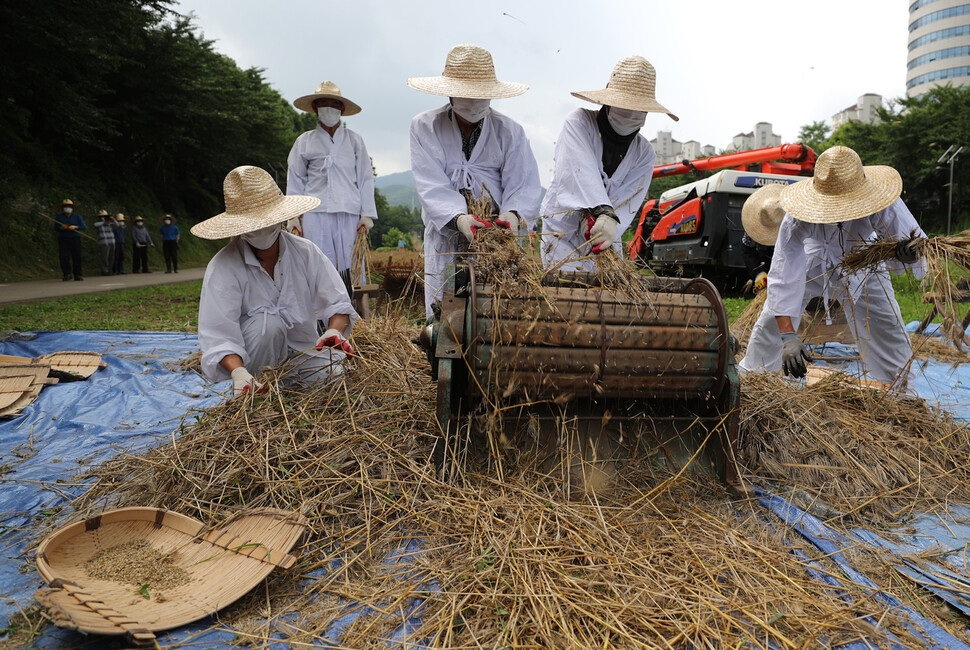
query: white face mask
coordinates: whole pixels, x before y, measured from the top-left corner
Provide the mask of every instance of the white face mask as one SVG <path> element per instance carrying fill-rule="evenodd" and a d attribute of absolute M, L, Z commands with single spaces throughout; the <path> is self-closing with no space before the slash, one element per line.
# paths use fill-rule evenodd
<path fill-rule="evenodd" d="M 317 108 L 317 113 L 319 121 L 325 126 L 330 127 L 334 127 L 339 123 L 342 111 L 338 108 L 321 106 Z"/>
<path fill-rule="evenodd" d="M 69 215 L 72 214 L 73 210 L 73 208 L 69 207 L 65 207 L 63 210 L 64 213 Z"/>
<path fill-rule="evenodd" d="M 270 248 L 276 241 L 279 236 L 281 229 L 279 223 L 274 225 L 240 235 L 243 240 L 258 250 L 264 250 Z"/>
<path fill-rule="evenodd" d="M 455 98 L 451 98 L 451 102 L 454 112 L 470 123 L 477 123 L 490 113 L 490 99 L 477 99 L 459 98 Z"/>
<path fill-rule="evenodd" d="M 169 225 L 172 223 L 170 219 L 166 219 L 162 221 L 165 225 Z"/>
<path fill-rule="evenodd" d="M 608 122 L 617 134 L 623 136 L 628 135 L 640 129 L 645 123 L 646 112 L 629 110 L 610 106 L 608 110 Z"/>

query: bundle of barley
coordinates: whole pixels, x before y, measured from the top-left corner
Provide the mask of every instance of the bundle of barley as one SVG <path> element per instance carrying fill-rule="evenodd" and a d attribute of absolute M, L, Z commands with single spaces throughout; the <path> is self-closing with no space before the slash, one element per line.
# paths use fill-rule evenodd
<path fill-rule="evenodd" d="M 360 272 L 360 279 L 356 275 L 353 279 L 355 284 L 362 278 L 362 283 L 366 284 L 368 277 L 368 255 L 370 250 L 366 228 L 360 227 L 357 231 L 351 253 L 351 262 L 350 269 L 355 274 Z"/>
<path fill-rule="evenodd" d="M 773 374 L 746 374 L 742 381 L 742 461 L 754 474 L 809 493 L 854 521 L 893 521 L 949 503 L 970 501 L 970 428 L 944 412 L 936 411 L 920 399 L 860 388 L 836 375 L 808 387 Z"/>
<path fill-rule="evenodd" d="M 429 459 L 435 438 L 434 393 L 421 352 L 411 344 L 406 321 L 376 318 L 358 324 L 353 342 L 360 355 L 343 377 L 324 387 L 291 386 L 266 397 L 245 396 L 200 413 L 195 424 L 150 451 L 109 461 L 89 474 L 95 485 L 76 505 L 81 510 L 134 504 L 166 507 L 217 523 L 243 507 L 275 507 L 302 512 L 309 519 L 311 536 L 302 551 L 300 564 L 271 585 L 223 614 L 223 622 L 241 621 L 241 636 L 256 642 L 281 635 L 295 645 L 318 644 L 338 617 L 357 610 L 362 615 L 332 641 L 343 647 L 383 647 L 403 624 L 411 631 L 406 641 L 434 647 L 469 647 L 484 644 L 535 647 L 728 647 L 754 643 L 757 647 L 836 644 L 865 637 L 883 643 L 883 633 L 861 620 L 892 621 L 892 617 L 858 585 L 845 584 L 845 594 L 821 590 L 789 547 L 802 544 L 769 531 L 754 514 L 727 502 L 715 484 L 667 473 L 649 449 L 639 447 L 635 428 L 628 431 L 628 454 L 617 460 L 609 490 L 570 492 L 569 470 L 527 461 L 528 451 L 513 449 L 503 478 L 474 470 L 489 461 L 472 457 L 458 482 L 442 482 Z M 756 419 L 763 424 L 762 447 L 750 460 L 763 474 L 779 430 L 790 428 L 796 396 L 779 394 L 776 385 L 750 385 L 745 410 L 750 436 Z M 875 502 L 896 497 L 891 489 L 844 481 L 839 494 L 863 511 L 862 494 Z M 777 399 L 789 420 L 772 419 L 758 391 Z M 927 425 L 929 418 L 893 411 L 903 429 Z M 879 459 L 864 456 L 865 472 L 876 474 L 889 453 Z M 959 449 L 963 439 L 954 432 L 950 439 L 931 438 L 942 447 Z M 906 629 L 894 624 L 890 628 L 906 645 L 919 645 Z M 946 479 L 968 485 L 961 470 L 946 467 Z M 850 402 L 852 418 L 880 407 L 867 401 L 863 410 Z M 806 547 L 801 550 L 835 573 L 828 560 Z M 773 476 L 782 476 L 787 464 L 776 460 Z M 833 438 L 814 433 L 816 446 Z M 881 586 L 891 592 L 902 588 L 889 582 Z"/>

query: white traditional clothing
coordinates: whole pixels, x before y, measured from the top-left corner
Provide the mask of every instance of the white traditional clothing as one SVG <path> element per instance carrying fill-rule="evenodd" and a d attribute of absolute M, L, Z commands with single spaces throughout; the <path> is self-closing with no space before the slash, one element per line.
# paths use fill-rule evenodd
<path fill-rule="evenodd" d="M 768 291 L 766 303 L 750 335 L 746 354 L 739 364 L 743 371 L 780 371 L 782 362 L 781 340 L 775 316 L 789 316 L 796 331 L 805 307 L 813 297 L 822 296 L 827 311 L 830 302 L 837 300 L 843 308 L 859 349 L 863 369 L 871 379 L 889 384 L 893 383 L 911 358 L 912 351 L 888 272 L 899 273 L 910 267 L 918 279 L 923 276 L 925 269 L 922 259 L 907 265 L 892 259 L 872 269 L 846 274 L 838 266 L 845 254 L 855 246 L 883 238 L 903 239 L 915 235 L 925 237 L 914 217 L 900 198 L 887 208 L 868 217 L 837 223 L 822 224 L 799 221 L 787 214 L 782 221 L 768 276 Z"/>
<path fill-rule="evenodd" d="M 296 140 L 288 156 L 287 195 L 307 195 L 321 199 L 320 207 L 303 215 L 303 236 L 317 245 L 340 272 L 350 269 L 352 250 L 360 217 L 378 218 L 375 202 L 373 168 L 361 136 L 339 124 L 332 137 L 319 123 L 314 130 L 303 133 Z"/>
<path fill-rule="evenodd" d="M 428 317 L 432 314 L 431 304 L 440 297 L 445 280 L 444 269 L 466 245 L 460 232 L 447 226 L 456 216 L 468 212 L 467 202 L 460 190 L 466 190 L 477 199 L 482 195 L 484 185 L 497 209 L 497 214 L 514 210 L 523 220 L 532 221 L 537 217 L 541 191 L 537 164 L 522 126 L 493 108 L 483 120 L 480 135 L 467 161 L 462 148 L 462 135 L 448 105 L 418 114 L 411 122 L 410 132 L 412 173 L 422 205 L 422 218 L 425 224 L 425 300 Z"/>
<path fill-rule="evenodd" d="M 619 221 L 614 249 L 622 255 L 622 236 L 633 220 L 642 203 L 650 184 L 656 157 L 655 151 L 647 139 L 639 134 L 630 142 L 628 150 L 612 176 L 607 177 L 603 163 L 603 144 L 597 120 L 598 110 L 579 108 L 568 115 L 555 147 L 553 180 L 541 206 L 543 238 L 542 248 L 544 263 L 547 269 L 569 259 L 558 267 L 564 270 L 594 271 L 595 265 L 585 234 L 587 227 L 584 215 L 589 209 L 602 205 L 611 205 Z"/>
<path fill-rule="evenodd" d="M 244 366 L 249 366 L 252 356 L 246 345 L 245 329 L 251 333 L 255 325 L 259 327 L 259 335 L 271 339 L 278 335 L 280 322 L 285 328 L 285 344 L 291 356 L 315 357 L 326 370 L 339 372 L 339 363 L 345 356 L 336 350 L 315 351 L 317 319 L 326 322 L 336 314 L 349 314 L 352 323 L 342 335 L 349 336 L 357 317 L 343 283 L 333 266 L 317 247 L 308 241 L 281 231 L 279 258 L 272 277 L 263 269 L 250 246 L 241 239 L 234 239 L 213 257 L 206 270 L 200 299 L 198 332 L 203 372 L 211 381 L 227 380 L 230 375 L 219 363 L 226 355 L 235 354 L 241 356 Z M 298 363 L 312 363 L 314 359 L 299 359 Z M 252 371 L 257 374 L 262 368 L 252 367 Z M 275 359 L 274 365 L 286 359 Z"/>

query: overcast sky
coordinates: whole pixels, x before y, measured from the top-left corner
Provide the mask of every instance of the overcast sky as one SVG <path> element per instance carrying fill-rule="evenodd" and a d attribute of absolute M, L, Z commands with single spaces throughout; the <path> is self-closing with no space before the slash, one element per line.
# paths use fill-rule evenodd
<path fill-rule="evenodd" d="M 570 96 L 570 91 L 604 88 L 616 60 L 634 53 L 645 57 L 657 68 L 657 99 L 681 118 L 677 123 L 662 114 L 649 114 L 642 133 L 652 140 L 658 130 L 671 130 L 673 138 L 726 148 L 735 134 L 751 131 L 757 121 L 771 122 L 784 142 L 794 142 L 800 126 L 830 117 L 869 91 L 889 99 L 904 96 L 909 0 L 644 0 L 473 2 L 351 0 L 344 2 L 313 0 L 180 0 L 179 12 L 194 15 L 196 24 L 219 51 L 231 57 L 242 67 L 263 67 L 267 81 L 290 101 L 310 92 L 324 79 L 337 83 L 345 95 L 362 106 L 363 112 L 346 120 L 348 127 L 362 134 L 380 176 L 409 169 L 408 126 L 413 115 L 448 101 L 407 87 L 406 77 L 440 75 L 449 49 L 459 43 L 473 43 L 491 51 L 499 80 L 527 83 L 532 89 L 519 97 L 493 101 L 494 107 L 522 123 L 536 154 L 544 187 L 551 178 L 553 146 L 566 113 L 578 106 L 593 106 Z"/>

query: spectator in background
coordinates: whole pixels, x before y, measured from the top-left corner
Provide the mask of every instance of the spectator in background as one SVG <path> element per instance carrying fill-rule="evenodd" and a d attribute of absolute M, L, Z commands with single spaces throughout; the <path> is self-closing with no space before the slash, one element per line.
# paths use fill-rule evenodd
<path fill-rule="evenodd" d="M 425 226 L 425 300 L 427 316 L 431 318 L 433 303 L 440 299 L 445 282 L 445 267 L 474 240 L 477 229 L 495 226 L 509 229 L 516 235 L 526 235 L 526 223 L 537 217 L 541 191 L 537 163 L 521 124 L 490 107 L 490 100 L 521 95 L 528 90 L 528 85 L 497 81 L 491 54 L 485 49 L 472 45 L 457 45 L 448 53 L 443 74 L 436 77 L 411 77 L 406 80 L 410 87 L 425 93 L 447 97 L 449 102 L 413 117 L 410 128 L 410 146 L 412 173 L 422 206 L 422 216 Z M 495 223 L 471 213 L 470 202 L 479 200 L 486 191 L 491 198 Z"/>
<path fill-rule="evenodd" d="M 161 218 L 162 225 L 160 231 L 163 248 L 163 252 L 166 268 L 165 273 L 178 273 L 178 250 L 180 239 L 180 233 L 179 229 L 175 224 L 175 217 L 169 214 L 165 214 Z"/>
<path fill-rule="evenodd" d="M 741 241 L 742 255 L 749 278 L 745 288 L 757 295 L 767 287 L 767 278 L 778 232 L 785 213 L 779 202 L 781 192 L 787 184 L 781 183 L 771 183 L 760 188 L 748 197 L 742 207 L 742 224 L 744 231 Z"/>
<path fill-rule="evenodd" d="M 570 93 L 575 97 L 602 106 L 598 110 L 577 108 L 568 115 L 555 147 L 553 178 L 540 210 L 543 222 L 542 260 L 546 267 L 592 272 L 596 267 L 592 255 L 613 248 L 622 256 L 620 241 L 646 196 L 651 181 L 656 155 L 652 145 L 640 132 L 648 112 L 668 114 L 673 121 L 679 119 L 655 99 L 656 75 L 654 67 L 642 56 L 628 56 L 616 63 L 605 89 Z"/>
<path fill-rule="evenodd" d="M 101 275 L 114 275 L 115 248 L 114 219 L 106 210 L 103 209 L 98 212 L 98 220 L 93 223 L 98 232 L 98 240 L 100 259 Z"/>
<path fill-rule="evenodd" d="M 147 256 L 149 246 L 154 249 L 154 244 L 148 230 L 144 225 L 144 219 L 140 216 L 136 216 L 134 220 L 134 227 L 132 231 L 133 251 L 133 273 L 138 273 L 140 268 L 140 272 L 149 274 Z"/>
<path fill-rule="evenodd" d="M 61 211 L 54 219 L 54 229 L 58 236 L 59 259 L 64 281 L 74 280 L 83 281 L 81 243 L 80 231 L 86 230 L 86 226 L 81 215 L 74 213 L 74 203 L 69 199 L 64 199 L 60 207 Z"/>
<path fill-rule="evenodd" d="M 115 251 L 114 270 L 115 274 L 127 274 L 124 269 L 125 249 L 125 235 L 126 231 L 125 216 L 122 212 L 115 215 L 114 233 L 115 241 Z"/>
<path fill-rule="evenodd" d="M 352 251 L 358 230 L 369 232 L 377 218 L 372 164 L 361 136 L 341 125 L 341 117 L 358 114 L 362 110 L 357 104 L 343 97 L 338 86 L 331 81 L 323 81 L 313 94 L 303 96 L 294 101 L 295 108 L 317 115 L 318 121 L 315 129 L 301 134 L 295 141 L 288 158 L 287 195 L 309 195 L 320 199 L 320 206 L 302 217 L 302 235 L 317 245 L 334 265 L 351 293 L 354 282 L 359 280 L 363 269 L 351 269 Z"/>

